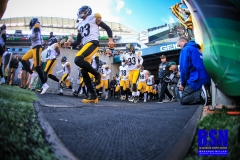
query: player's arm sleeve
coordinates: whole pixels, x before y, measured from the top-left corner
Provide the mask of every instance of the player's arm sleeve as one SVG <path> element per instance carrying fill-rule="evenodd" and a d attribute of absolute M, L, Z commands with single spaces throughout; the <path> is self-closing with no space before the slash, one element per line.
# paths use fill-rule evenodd
<path fill-rule="evenodd" d="M 105 30 L 106 30 L 107 34 L 109 38 L 112 38 L 112 31 L 110 27 L 106 24 L 103 22 L 102 22 L 98 25 L 101 27 Z"/>
<path fill-rule="evenodd" d="M 188 79 L 189 79 L 189 67 L 190 69 L 189 63 L 190 65 L 189 61 L 190 57 L 189 59 L 188 52 L 189 52 L 188 49 L 183 49 L 182 52 L 182 54 L 180 54 L 179 63 L 180 61 L 180 71 L 181 85 L 185 87 Z"/>
<path fill-rule="evenodd" d="M 77 38 L 77 40 L 72 43 L 71 42 L 71 46 L 75 47 L 81 43 L 82 39 L 81 35 L 82 34 L 78 33 Z"/>

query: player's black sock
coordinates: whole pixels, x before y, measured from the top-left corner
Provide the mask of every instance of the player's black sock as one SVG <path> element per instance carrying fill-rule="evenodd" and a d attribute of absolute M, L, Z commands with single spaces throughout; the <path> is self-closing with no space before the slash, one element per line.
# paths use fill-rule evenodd
<path fill-rule="evenodd" d="M 24 60 L 21 61 L 21 62 L 24 67 L 26 70 L 27 71 L 31 74 L 34 72 L 30 69 L 30 67 L 26 61 Z"/>
<path fill-rule="evenodd" d="M 78 95 L 82 87 L 82 85 L 80 84 L 77 91 L 77 93 Z"/>
<path fill-rule="evenodd" d="M 55 75 L 49 74 L 48 77 L 57 82 L 59 82 L 59 80 Z M 46 82 L 47 82 L 47 81 L 46 80 Z"/>
<path fill-rule="evenodd" d="M 91 64 L 86 61 L 85 61 L 83 56 L 78 56 L 76 57 L 75 58 L 75 64 L 86 71 L 92 73 L 95 77 L 99 77 L 99 73 L 91 66 Z"/>
<path fill-rule="evenodd" d="M 35 69 L 37 72 L 42 83 L 43 85 L 45 82 L 45 81 L 42 70 L 40 66 L 36 66 Z"/>

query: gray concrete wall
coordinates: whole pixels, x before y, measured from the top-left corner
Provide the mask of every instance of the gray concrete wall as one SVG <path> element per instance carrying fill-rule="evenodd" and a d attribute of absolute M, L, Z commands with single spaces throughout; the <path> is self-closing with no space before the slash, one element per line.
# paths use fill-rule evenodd
<path fill-rule="evenodd" d="M 223 105 L 231 108 L 232 107 L 240 107 L 239 103 L 240 97 L 232 97 L 228 96 L 222 92 L 222 91 L 217 88 L 215 83 L 212 81 L 211 80 L 211 85 L 212 101 L 212 106 L 214 107 L 218 107 L 216 106 L 220 107 L 223 106 Z"/>

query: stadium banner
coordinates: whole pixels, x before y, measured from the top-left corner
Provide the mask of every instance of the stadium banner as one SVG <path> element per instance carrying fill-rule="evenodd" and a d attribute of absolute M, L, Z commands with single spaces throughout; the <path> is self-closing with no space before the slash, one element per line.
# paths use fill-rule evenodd
<path fill-rule="evenodd" d="M 161 44 L 154 46 L 153 46 L 139 50 L 137 50 L 142 52 L 142 56 L 144 56 L 142 57 L 154 54 L 158 54 L 159 53 L 171 51 L 176 50 L 180 50 L 180 48 L 177 44 L 177 40 L 174 42 L 165 42 Z M 113 59 L 113 63 L 117 63 L 121 62 L 120 59 L 120 54 L 119 56 L 115 56 Z"/>

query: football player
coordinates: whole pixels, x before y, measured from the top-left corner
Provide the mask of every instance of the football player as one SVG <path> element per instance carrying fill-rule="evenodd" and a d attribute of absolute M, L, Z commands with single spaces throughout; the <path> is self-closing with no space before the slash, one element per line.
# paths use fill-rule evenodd
<path fill-rule="evenodd" d="M 82 102 L 85 103 L 98 103 L 98 98 L 94 89 L 88 73 L 88 72 L 94 75 L 95 79 L 96 85 L 100 85 L 101 77 L 100 73 L 95 70 L 91 65 L 92 56 L 98 51 L 99 47 L 99 41 L 98 39 L 100 34 L 99 33 L 99 27 L 105 29 L 109 38 L 109 46 L 113 46 L 114 44 L 112 36 L 112 31 L 109 26 L 102 22 L 102 18 L 100 14 L 99 13 L 93 14 L 92 13 L 92 9 L 88 6 L 82 6 L 78 11 L 78 18 L 82 19 L 83 20 L 79 22 L 79 28 L 78 28 L 80 36 L 79 37 L 79 41 L 82 42 L 83 46 L 80 50 L 76 55 L 75 60 L 75 64 L 80 67 L 82 68 L 82 73 L 84 81 L 87 87 L 90 94 L 90 95 L 89 99 L 83 99 Z"/>
<path fill-rule="evenodd" d="M 153 95 L 154 99 L 158 99 L 158 86 L 159 85 L 155 84 L 153 86 Z"/>
<path fill-rule="evenodd" d="M 121 99 L 121 100 L 125 100 L 127 96 L 128 93 L 125 92 L 129 90 L 129 78 L 128 80 L 129 74 L 128 67 L 125 63 L 121 63 L 123 64 L 119 67 L 120 73 L 120 80 L 121 78 L 120 83 Z"/>
<path fill-rule="evenodd" d="M 59 80 L 56 76 L 52 74 L 54 68 L 57 62 L 57 58 L 59 57 L 61 53 L 60 52 L 59 46 L 57 42 L 57 39 L 54 37 L 53 37 L 48 40 L 48 48 L 46 49 L 47 51 L 47 55 L 45 59 L 47 62 L 46 66 L 44 70 L 45 80 L 47 82 L 48 77 L 57 82 L 59 82 Z M 43 94 L 43 90 L 42 92 L 39 94 Z"/>
<path fill-rule="evenodd" d="M 79 87 L 77 93 L 73 96 L 78 96 L 78 95 L 81 90 L 81 88 L 86 97 L 88 97 L 85 87 L 85 85 L 83 81 L 82 73 L 81 72 L 81 68 L 78 68 L 78 78 L 79 80 L 78 84 L 79 82 Z"/>
<path fill-rule="evenodd" d="M 103 84 L 103 86 L 105 90 L 105 99 L 107 100 L 108 99 L 109 85 L 109 81 L 110 77 L 111 69 L 110 70 L 108 65 L 103 65 L 102 69 L 101 73 L 102 71 L 102 79 L 101 80 Z"/>
<path fill-rule="evenodd" d="M 151 72 L 148 72 L 147 85 L 146 90 L 148 94 L 148 100 L 151 100 L 153 97 L 153 89 L 154 79 L 154 75 L 151 75 Z"/>
<path fill-rule="evenodd" d="M 101 96 L 103 88 L 102 89 L 103 85 L 103 81 L 101 80 L 100 84 L 96 86 L 96 90 L 98 98 L 99 99 L 101 99 Z M 98 72 L 101 74 L 101 78 L 102 80 L 102 75 L 103 69 L 102 71 L 103 65 L 103 63 L 100 59 L 99 64 Z"/>
<path fill-rule="evenodd" d="M 33 58 L 34 62 L 34 67 L 39 76 L 40 79 L 43 85 L 42 86 L 42 90 L 41 94 L 45 93 L 46 91 L 49 87 L 45 81 L 42 70 L 40 64 L 40 55 L 42 51 L 42 41 L 41 30 L 41 26 L 39 21 L 38 18 L 32 18 L 29 24 L 29 25 L 31 32 L 30 38 L 31 40 L 31 48 L 22 58 L 22 64 L 30 74 L 34 73 L 33 72 L 30 68 L 30 67 L 26 61 L 32 58 Z"/>
<path fill-rule="evenodd" d="M 120 78 L 119 73 L 116 73 L 116 84 L 115 91 L 113 92 L 115 92 L 113 96 L 114 99 L 115 97 L 117 92 L 118 93 L 120 90 Z"/>
<path fill-rule="evenodd" d="M 146 81 L 148 78 L 148 71 L 146 70 L 144 70 L 144 66 L 141 66 L 140 71 L 137 90 L 138 90 L 137 93 L 138 98 L 140 94 L 140 91 L 144 93 L 144 102 L 146 102 L 147 98 L 146 82 Z"/>
<path fill-rule="evenodd" d="M 61 59 L 62 66 L 62 70 L 58 71 L 57 74 L 61 73 L 62 71 L 63 73 L 60 83 L 60 93 L 57 95 L 63 95 L 63 83 L 65 83 L 66 87 L 67 87 L 72 90 L 73 93 L 77 94 L 75 90 L 72 87 L 70 83 L 70 77 L 71 69 L 70 64 L 71 63 L 67 62 L 67 57 L 65 56 L 64 55 Z"/>
<path fill-rule="evenodd" d="M 143 62 L 143 58 L 141 56 L 141 52 L 139 52 L 135 53 L 135 49 L 133 44 L 128 44 L 126 48 L 127 50 L 124 56 L 124 60 L 127 66 L 128 66 L 129 74 L 129 79 L 132 85 L 132 97 L 128 100 L 136 103 L 138 99 L 137 94 L 137 89 L 136 82 L 137 82 L 140 70 L 139 69 Z"/>

